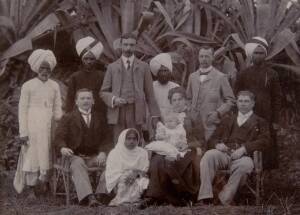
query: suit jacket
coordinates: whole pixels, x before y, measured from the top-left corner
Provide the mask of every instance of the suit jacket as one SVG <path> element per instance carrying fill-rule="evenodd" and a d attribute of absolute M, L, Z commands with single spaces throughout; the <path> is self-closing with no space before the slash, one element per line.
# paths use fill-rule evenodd
<path fill-rule="evenodd" d="M 151 116 L 160 116 L 160 111 L 154 96 L 152 80 L 150 69 L 148 64 L 140 60 L 135 57 L 133 63 L 133 79 L 135 98 L 135 116 L 136 124 L 141 124 L 145 123 L 146 117 L 146 103 L 148 104 L 148 108 Z M 123 76 L 124 76 L 123 69 L 123 63 L 121 57 L 119 59 L 108 66 L 104 79 L 100 92 L 100 96 L 108 107 L 107 114 L 107 119 L 109 124 L 117 124 L 119 116 L 119 107 L 112 107 L 112 98 L 115 96 L 119 97 L 121 89 Z"/>
<path fill-rule="evenodd" d="M 67 147 L 75 151 L 79 147 L 82 142 L 84 135 L 85 135 L 83 127 L 85 122 L 81 114 L 77 108 L 70 112 L 65 114 L 60 121 L 56 130 L 55 135 L 55 145 L 57 150 L 59 150 L 63 147 Z M 92 135 L 95 137 L 93 143 L 91 147 L 95 147 L 95 154 L 98 154 L 100 151 L 107 152 L 113 147 L 105 141 L 106 133 L 106 129 L 104 125 L 103 127 L 104 116 L 100 116 L 98 112 L 92 111 L 91 115 L 91 119 L 90 128 L 96 135 Z"/>
<path fill-rule="evenodd" d="M 267 121 L 253 113 L 241 127 L 242 132 L 238 134 L 238 139 L 242 142 L 238 143 L 245 146 L 247 153 L 251 155 L 255 150 L 263 151 L 267 149 L 269 145 L 270 141 L 270 134 L 269 127 Z M 232 139 L 232 131 L 235 124 L 237 124 L 237 114 L 227 117 L 225 117 L 217 128 L 208 142 L 209 148 L 215 148 L 215 144 L 222 142 L 230 147 Z"/>
<path fill-rule="evenodd" d="M 222 116 L 231 110 L 235 103 L 235 97 L 226 75 L 225 75 L 214 68 L 209 73 L 205 81 L 200 84 L 200 73 L 198 70 L 190 75 L 187 88 L 187 96 L 191 101 L 192 111 L 199 112 L 205 129 L 210 130 L 214 130 L 216 125 L 207 125 L 207 118 L 209 113 L 214 111 L 218 111 L 221 116 Z M 215 122 L 217 125 L 220 122 Z"/>

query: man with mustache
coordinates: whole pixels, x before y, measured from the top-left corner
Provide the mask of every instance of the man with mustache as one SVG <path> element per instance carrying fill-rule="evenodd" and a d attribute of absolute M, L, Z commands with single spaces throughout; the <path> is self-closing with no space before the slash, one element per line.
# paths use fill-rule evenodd
<path fill-rule="evenodd" d="M 87 167 L 95 167 L 104 165 L 106 158 L 106 154 L 111 149 L 109 144 L 105 144 L 104 140 L 106 135 L 105 129 L 103 126 L 104 116 L 98 115 L 100 114 L 93 109 L 94 100 L 92 91 L 88 89 L 79 89 L 76 93 L 75 97 L 76 97 L 75 101 L 76 107 L 70 112 L 65 114 L 61 120 L 56 130 L 55 141 L 56 149 L 60 151 L 61 155 L 68 157 L 70 161 L 70 169 L 72 174 L 72 178 L 76 189 L 78 199 L 80 203 L 87 201 L 89 206 L 93 207 L 99 205 L 99 204 L 94 195 L 87 169 Z"/>
<path fill-rule="evenodd" d="M 187 96 L 191 101 L 191 105 L 192 111 L 195 115 L 195 117 L 199 117 L 202 121 L 205 131 L 205 138 L 208 140 L 216 128 L 217 125 L 219 124 L 222 117 L 231 110 L 235 103 L 235 97 L 226 75 L 222 73 L 212 66 L 213 58 L 213 47 L 204 46 L 200 48 L 198 57 L 199 63 L 199 69 L 195 72 L 190 75 L 189 78 L 187 90 Z"/>
<path fill-rule="evenodd" d="M 177 83 L 170 81 L 172 78 L 172 63 L 171 56 L 167 53 L 161 53 L 154 57 L 150 62 L 150 66 L 152 74 L 157 77 L 157 80 L 153 82 L 153 86 L 155 98 L 157 102 L 161 112 L 161 116 L 164 117 L 170 110 L 171 106 L 168 97 L 169 90 L 175 87 L 180 87 Z"/>
<path fill-rule="evenodd" d="M 135 35 L 131 33 L 126 33 L 121 38 L 121 42 L 122 56 L 117 60 L 111 64 L 108 65 L 100 92 L 100 96 L 108 107 L 107 116 L 108 124 L 113 125 L 113 130 L 114 142 L 116 143 L 118 137 L 122 130 L 129 128 L 136 128 L 142 136 L 142 125 L 145 124 L 146 114 L 146 104 L 150 113 L 152 124 L 155 127 L 160 116 L 160 112 L 156 101 L 154 95 L 151 75 L 149 65 L 138 59 L 134 54 L 137 43 L 137 39 Z"/>

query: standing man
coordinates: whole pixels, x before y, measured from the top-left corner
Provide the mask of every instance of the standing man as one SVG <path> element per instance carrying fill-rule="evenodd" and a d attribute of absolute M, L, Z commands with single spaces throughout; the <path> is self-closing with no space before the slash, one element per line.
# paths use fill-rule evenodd
<path fill-rule="evenodd" d="M 157 80 L 153 82 L 154 95 L 160 109 L 161 115 L 163 117 L 170 111 L 171 107 L 170 102 L 168 98 L 169 90 L 176 87 L 180 86 L 176 83 L 171 81 L 172 77 L 172 63 L 171 56 L 167 53 L 161 53 L 154 57 L 150 62 L 150 66 L 152 74 L 157 77 Z"/>
<path fill-rule="evenodd" d="M 238 189 L 245 182 L 247 177 L 252 171 L 254 167 L 253 159 L 253 152 L 257 150 L 261 151 L 265 150 L 269 143 L 270 137 L 269 128 L 266 121 L 253 113 L 253 108 L 255 104 L 254 93 L 247 91 L 240 91 L 237 96 L 237 102 L 238 114 L 230 117 L 224 118 L 211 138 L 208 144 L 210 149 L 203 156 L 200 163 L 200 172 L 201 184 L 198 196 L 198 200 L 204 203 L 210 203 L 213 197 L 213 193 L 212 184 L 217 170 L 229 168 L 231 173 L 227 184 L 223 188 L 218 197 L 220 201 L 223 205 L 227 205 L 231 204 Z"/>
<path fill-rule="evenodd" d="M 104 164 L 106 159 L 106 154 L 110 149 L 109 144 L 104 143 L 105 136 L 106 134 L 103 125 L 104 118 L 100 116 L 98 112 L 94 111 L 92 107 L 94 103 L 93 94 L 91 90 L 87 89 L 79 89 L 76 93 L 75 98 L 76 107 L 70 112 L 65 114 L 61 120 L 57 128 L 55 138 L 55 145 L 62 155 L 70 158 L 70 167 L 79 202 L 81 202 L 85 199 L 87 200 L 89 206 L 96 206 L 99 204 L 95 198 L 89 177 L 87 167 L 96 167 Z"/>
<path fill-rule="evenodd" d="M 155 126 L 160 116 L 160 112 L 154 96 L 152 80 L 149 65 L 135 57 L 134 53 L 137 42 L 136 36 L 130 32 L 122 36 L 121 40 L 122 56 L 116 61 L 108 65 L 101 90 L 100 95 L 103 100 L 108 107 L 107 115 L 108 123 L 113 125 L 113 130 L 114 142 L 116 143 L 118 137 L 122 130 L 129 128 L 136 128 L 142 136 L 142 126 L 145 122 L 146 114 L 146 103 L 147 103 L 152 121 L 152 125 Z"/>
<path fill-rule="evenodd" d="M 50 159 L 51 157 L 51 135 L 52 119 L 59 120 L 62 114 L 62 105 L 60 89 L 58 83 L 50 79 L 49 78 L 57 62 L 53 52 L 50 50 L 36 49 L 30 56 L 28 60 L 31 70 L 37 74 L 38 76 L 24 83 L 21 89 L 21 92 L 19 104 L 19 130 L 21 143 L 23 144 L 20 156 L 23 156 L 23 164 L 20 170 L 25 173 L 25 184 L 30 187 L 30 193 L 28 199 L 32 200 L 36 198 L 34 191 L 34 188 L 39 181 L 43 183 L 47 182 L 48 174 L 51 167 Z M 22 183 L 20 189 L 17 189 L 18 185 L 14 181 L 14 184 L 18 192 L 22 192 Z"/>
<path fill-rule="evenodd" d="M 271 134 L 272 139 L 268 153 L 270 156 L 266 157 L 269 159 L 264 160 L 264 168 L 269 169 L 278 167 L 278 148 L 276 138 L 276 132 L 279 127 L 279 118 L 281 106 L 281 98 L 282 98 L 280 82 L 277 73 L 265 61 L 267 54 L 268 45 L 267 41 L 263 38 L 259 37 L 254 37 L 250 42 L 245 45 L 245 50 L 246 54 L 250 59 L 252 65 L 239 73 L 238 74 L 235 86 L 235 92 L 238 92 L 242 90 L 248 90 L 252 92 L 256 95 L 256 103 L 255 107 L 254 112 L 260 116 L 263 116 L 269 123 Z"/>
<path fill-rule="evenodd" d="M 199 53 L 199 60 L 200 68 L 195 72 L 190 75 L 187 88 L 187 96 L 191 101 L 192 111 L 195 115 L 195 117 L 199 117 L 202 121 L 205 131 L 205 137 L 207 141 L 216 128 L 220 121 L 222 117 L 231 110 L 235 103 L 235 98 L 233 92 L 226 75 L 220 72 L 215 68 L 212 65 L 214 53 L 213 52 L 213 48 L 205 46 L 200 48 Z"/>
<path fill-rule="evenodd" d="M 72 111 L 75 106 L 75 97 L 77 90 L 84 88 L 90 89 L 93 93 L 94 100 L 95 102 L 94 109 L 99 112 L 105 112 L 105 106 L 100 98 L 98 94 L 102 84 L 104 76 L 103 72 L 96 69 L 96 62 L 99 58 L 103 50 L 103 46 L 101 42 L 96 40 L 93 38 L 88 36 L 79 40 L 76 44 L 76 50 L 82 62 L 82 67 L 75 73 L 71 77 L 68 84 L 68 88 L 66 102 L 66 107 L 65 105 L 66 112 Z"/>

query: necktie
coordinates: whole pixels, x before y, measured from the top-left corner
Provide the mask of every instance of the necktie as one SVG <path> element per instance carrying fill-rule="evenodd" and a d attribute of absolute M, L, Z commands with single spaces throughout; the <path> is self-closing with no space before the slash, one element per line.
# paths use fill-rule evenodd
<path fill-rule="evenodd" d="M 88 127 L 90 127 L 90 122 L 91 118 L 90 120 L 91 116 L 92 115 L 88 114 L 86 116 L 87 122 L 86 122 Z"/>
<path fill-rule="evenodd" d="M 127 70 L 131 69 L 130 68 L 130 61 L 128 60 L 126 61 L 127 65 Z"/>

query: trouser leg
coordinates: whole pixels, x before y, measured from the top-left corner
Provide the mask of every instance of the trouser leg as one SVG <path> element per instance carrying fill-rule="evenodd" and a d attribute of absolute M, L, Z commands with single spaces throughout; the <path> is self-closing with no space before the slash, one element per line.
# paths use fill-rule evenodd
<path fill-rule="evenodd" d="M 81 157 L 77 156 L 72 156 L 71 161 L 70 170 L 71 168 L 72 178 L 74 183 L 78 198 L 79 201 L 83 200 L 85 197 L 93 193 L 93 192 L 86 165 L 84 160 Z"/>
<path fill-rule="evenodd" d="M 198 200 L 210 198 L 213 198 L 213 194 L 212 183 L 215 176 L 217 170 L 220 169 L 224 169 L 228 166 L 230 161 L 230 157 L 226 154 L 215 149 L 214 149 L 207 151 L 202 158 L 200 162 L 200 175 L 201 183 L 200 190 L 198 196 Z"/>
<path fill-rule="evenodd" d="M 227 184 L 223 187 L 223 189 L 219 194 L 219 198 L 223 205 L 227 205 L 231 203 L 239 187 L 244 184 L 247 178 L 248 174 L 249 174 L 253 171 L 254 166 L 253 162 L 251 158 L 247 156 L 242 157 L 242 158 L 232 161 L 230 168 L 230 170 L 231 174 Z"/>

